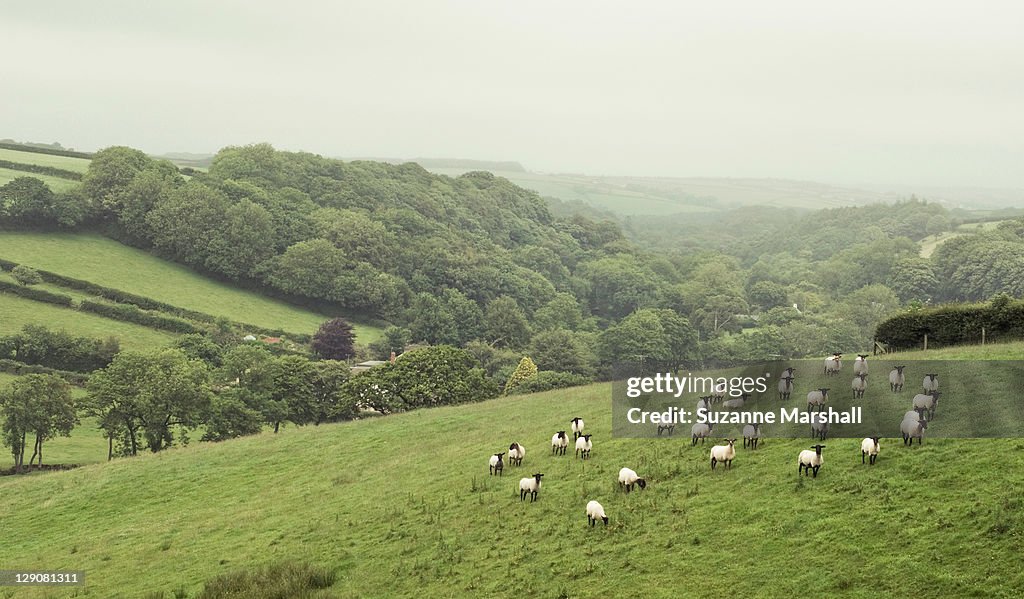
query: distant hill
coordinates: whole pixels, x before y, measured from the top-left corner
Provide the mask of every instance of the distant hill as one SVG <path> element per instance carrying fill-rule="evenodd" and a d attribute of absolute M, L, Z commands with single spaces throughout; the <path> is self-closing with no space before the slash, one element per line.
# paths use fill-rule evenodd
<path fill-rule="evenodd" d="M 392 158 L 370 157 L 348 157 L 341 160 L 351 161 L 362 160 L 393 164 L 416 163 L 428 170 L 441 169 L 458 169 L 462 173 L 472 171 L 489 171 L 497 174 L 505 172 L 522 173 L 528 172 L 521 163 L 514 161 L 497 161 L 451 158 Z"/>

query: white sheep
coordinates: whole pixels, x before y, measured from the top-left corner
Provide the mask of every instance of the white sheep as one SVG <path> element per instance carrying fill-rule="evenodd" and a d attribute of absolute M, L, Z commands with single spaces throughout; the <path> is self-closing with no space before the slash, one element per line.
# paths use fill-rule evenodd
<path fill-rule="evenodd" d="M 698 410 L 702 408 L 707 411 L 711 411 L 712 400 L 712 396 L 701 396 L 696 405 L 696 409 Z"/>
<path fill-rule="evenodd" d="M 574 417 L 571 421 L 571 429 L 574 434 L 574 439 L 575 439 L 582 435 L 585 425 L 583 419 L 578 417 Z"/>
<path fill-rule="evenodd" d="M 716 445 L 711 448 L 710 457 L 710 462 L 712 470 L 716 469 L 716 464 L 720 462 L 724 463 L 727 469 L 731 468 L 731 464 L 735 456 L 735 451 L 734 444 L 736 440 L 734 437 L 733 439 L 724 439 L 729 445 Z"/>
<path fill-rule="evenodd" d="M 930 393 L 934 391 L 938 391 L 939 387 L 938 374 L 934 373 L 930 373 L 925 375 L 922 385 L 925 393 Z"/>
<path fill-rule="evenodd" d="M 876 461 L 879 450 L 879 437 L 869 437 L 862 440 L 861 448 L 862 450 L 862 464 L 865 463 L 865 457 L 868 457 L 870 465 L 874 465 Z"/>
<path fill-rule="evenodd" d="M 521 501 L 524 501 L 527 495 L 531 495 L 531 503 L 537 500 L 539 490 L 541 486 L 541 479 L 544 475 L 540 473 L 536 473 L 531 477 L 521 479 L 519 484 L 520 490 Z"/>
<path fill-rule="evenodd" d="M 718 383 L 713 386 L 713 391 L 711 397 L 713 402 L 722 402 L 727 394 L 728 389 L 727 385 L 724 381 Z"/>
<path fill-rule="evenodd" d="M 505 451 L 500 453 L 494 454 L 490 457 L 489 462 L 489 474 L 492 475 L 496 474 L 500 476 L 503 470 L 503 461 L 501 457 L 505 455 Z"/>
<path fill-rule="evenodd" d="M 866 381 L 867 373 L 860 373 L 855 376 L 851 383 L 855 399 L 863 398 L 867 385 Z"/>
<path fill-rule="evenodd" d="M 629 468 L 624 467 L 619 471 L 618 481 L 621 487 L 623 487 L 627 493 L 631 491 L 634 485 L 639 486 L 641 490 L 646 488 L 646 483 L 645 479 L 639 477 L 636 472 Z"/>
<path fill-rule="evenodd" d="M 788 400 L 793 390 L 793 383 L 794 377 L 790 373 L 780 379 L 778 385 L 779 400 Z"/>
<path fill-rule="evenodd" d="M 889 374 L 889 379 L 891 391 L 896 392 L 902 391 L 905 381 L 905 376 L 903 372 L 905 366 L 894 366 L 893 370 Z"/>
<path fill-rule="evenodd" d="M 935 412 L 939 398 L 941 393 L 937 391 L 933 391 L 928 394 L 916 394 L 912 401 L 912 405 L 915 411 L 920 412 L 923 417 L 926 411 L 928 420 L 934 419 Z"/>
<path fill-rule="evenodd" d="M 565 455 L 568 443 L 566 431 L 559 431 L 553 436 L 551 441 L 552 449 L 552 455 Z"/>
<path fill-rule="evenodd" d="M 821 388 L 819 389 L 813 390 L 807 394 L 807 402 L 808 406 L 806 410 L 811 411 L 812 407 L 818 407 L 819 411 L 823 410 L 824 406 L 828 399 L 828 394 L 829 388 Z"/>
<path fill-rule="evenodd" d="M 513 442 L 509 447 L 508 454 L 508 460 L 510 465 L 515 464 L 516 466 L 520 466 L 525 455 L 525 448 L 517 442 Z"/>
<path fill-rule="evenodd" d="M 918 439 L 919 445 L 923 443 L 923 435 L 924 431 L 927 427 L 927 422 L 923 417 L 919 417 L 916 421 L 905 417 L 901 424 L 901 431 L 905 445 L 909 444 L 912 446 L 914 437 Z"/>
<path fill-rule="evenodd" d="M 726 409 L 735 410 L 742 409 L 744 406 L 746 401 L 750 396 L 750 394 L 744 393 L 739 396 L 739 397 L 727 400 L 723 402 L 722 407 Z"/>
<path fill-rule="evenodd" d="M 858 354 L 854 361 L 853 366 L 853 370 L 855 375 L 864 374 L 868 374 L 868 365 L 867 361 L 868 355 L 864 354 Z"/>
<path fill-rule="evenodd" d="M 700 439 L 703 446 L 704 440 L 712 433 L 713 423 L 696 423 L 691 427 L 692 441 L 693 446 L 697 445 L 697 440 Z"/>
<path fill-rule="evenodd" d="M 819 470 L 823 462 L 822 450 L 826 446 L 819 444 L 810 447 L 816 451 L 802 450 L 798 457 L 799 465 L 798 474 L 807 474 L 813 472 L 813 477 L 816 477 Z"/>
<path fill-rule="evenodd" d="M 608 522 L 608 518 L 602 505 L 597 500 L 593 500 L 588 502 L 586 509 L 588 519 L 588 523 L 592 526 L 594 526 L 598 520 L 602 520 L 607 527 Z"/>
<path fill-rule="evenodd" d="M 824 360 L 824 375 L 831 375 L 838 374 L 841 369 L 841 358 L 842 354 L 837 352 L 830 357 Z"/>
<path fill-rule="evenodd" d="M 760 438 L 760 433 L 759 429 L 760 423 L 746 424 L 743 430 L 744 444 L 745 449 L 749 445 L 751 449 L 756 449 Z"/>
<path fill-rule="evenodd" d="M 591 440 L 592 434 L 587 434 L 578 438 L 575 443 L 576 455 L 582 459 L 588 459 L 592 448 L 592 444 Z"/>
<path fill-rule="evenodd" d="M 821 421 L 812 421 L 810 424 L 812 438 L 814 438 L 823 441 L 826 439 L 828 432 L 830 428 L 830 424 L 828 420 L 823 420 Z"/>

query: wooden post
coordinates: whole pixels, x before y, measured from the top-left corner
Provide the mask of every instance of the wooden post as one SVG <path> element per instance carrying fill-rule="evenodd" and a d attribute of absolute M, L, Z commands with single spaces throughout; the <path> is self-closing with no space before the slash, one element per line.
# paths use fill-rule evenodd
<path fill-rule="evenodd" d="M 985 345 L 986 339 L 986 334 L 985 327 L 982 327 L 982 331 L 981 344 L 984 345 Z"/>
<path fill-rule="evenodd" d="M 928 349 L 928 337 L 927 333 L 924 334 L 923 349 L 926 350 Z"/>

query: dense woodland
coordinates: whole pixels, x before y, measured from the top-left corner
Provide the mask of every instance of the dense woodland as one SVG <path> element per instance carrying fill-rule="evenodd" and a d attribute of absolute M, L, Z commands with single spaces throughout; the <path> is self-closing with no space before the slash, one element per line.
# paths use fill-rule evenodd
<path fill-rule="evenodd" d="M 360 350 L 382 359 L 413 344 L 439 348 L 405 363 L 431 369 L 453 361 L 465 365 L 460 389 L 414 391 L 409 366 L 392 365 L 349 380 L 338 368 L 317 365 L 315 358 L 349 359 L 353 353 L 305 356 L 260 354 L 229 337 L 186 336 L 187 344 L 148 360 L 216 395 L 217 401 L 200 400 L 187 418 L 167 415 L 159 422 L 109 424 L 123 452 L 134 453 L 143 441 L 156 450 L 171 442 L 170 426 L 206 424 L 210 439 L 224 438 L 287 421 L 303 424 L 353 416 L 366 407 L 380 413 L 431 405 L 447 394 L 453 403 L 493 396 L 509 385 L 526 354 L 539 372 L 520 391 L 562 387 L 609 376 L 615 363 L 628 362 L 655 368 L 870 350 L 877 323 L 901 311 L 944 302 L 986 300 L 999 293 L 1024 294 L 1024 219 L 1005 221 L 992 230 L 949 239 L 929 258 L 920 257 L 920 239 L 956 228 L 963 217 L 925 200 L 803 212 L 759 206 L 657 219 L 623 218 L 542 197 L 483 171 L 452 177 L 431 174 L 415 163 L 342 162 L 307 153 L 282 152 L 261 144 L 222 149 L 205 172 L 176 166 L 127 147 L 98 151 L 78 186 L 56 194 L 30 173 L 0 188 L 0 226 L 10 229 L 94 230 L 215 277 L 320 307 L 340 316 L 367 315 L 389 323 L 382 340 Z M 73 361 L 42 354 L 34 363 L 65 370 L 121 369 L 137 386 L 162 375 L 139 371 L 146 359 L 117 351 L 116 343 L 67 338 L 33 329 L 0 343 L 5 348 L 29 339 L 54 340 Z M 129 383 L 110 383 L 104 374 L 90 378 L 91 401 L 113 401 Z M 264 365 L 230 370 L 241 354 Z M 298 386 L 291 399 L 273 398 L 286 383 Z M 318 412 L 313 397 L 332 397 L 330 410 Z M 247 384 L 245 372 L 264 372 Z M 189 360 L 205 364 L 193 373 Z"/>

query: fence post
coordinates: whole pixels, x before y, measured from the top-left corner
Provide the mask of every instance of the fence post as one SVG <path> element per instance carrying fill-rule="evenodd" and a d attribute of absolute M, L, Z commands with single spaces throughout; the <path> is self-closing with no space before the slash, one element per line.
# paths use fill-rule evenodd
<path fill-rule="evenodd" d="M 986 332 L 985 327 L 982 327 L 982 331 L 981 342 L 982 345 L 985 345 L 986 339 Z"/>
<path fill-rule="evenodd" d="M 928 349 L 928 335 L 926 332 L 924 335 L 923 347 L 924 351 Z"/>

